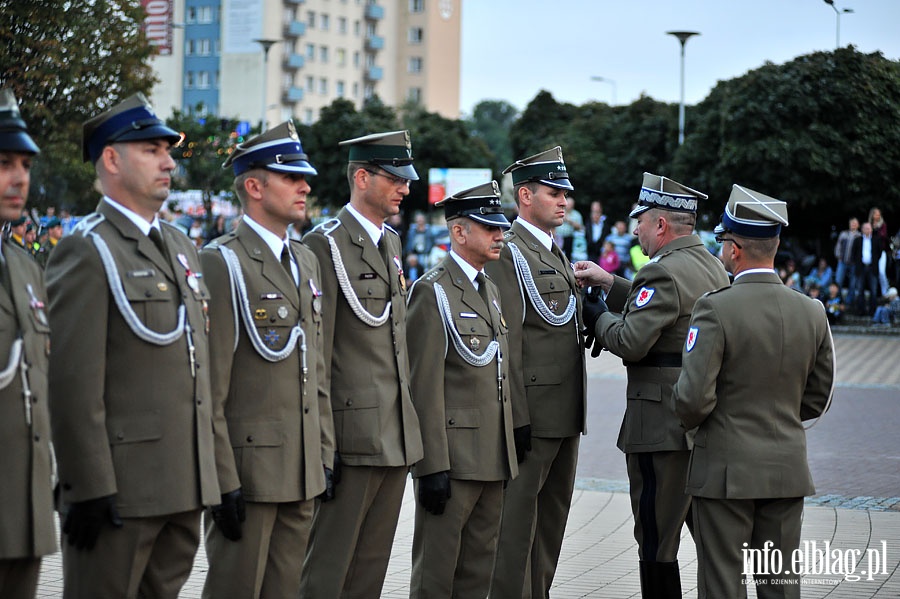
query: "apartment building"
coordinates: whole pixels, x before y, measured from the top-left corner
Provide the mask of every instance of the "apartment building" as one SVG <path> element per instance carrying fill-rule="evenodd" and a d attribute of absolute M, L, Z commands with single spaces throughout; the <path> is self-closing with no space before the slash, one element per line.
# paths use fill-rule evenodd
<path fill-rule="evenodd" d="M 142 0 L 146 11 L 148 35 L 161 51 L 152 61 L 160 81 L 154 90 L 152 101 L 162 115 L 177 109 L 193 113 L 199 103 L 205 113 L 257 123 L 264 117 L 269 126 L 290 118 L 309 124 L 319 119 L 320 110 L 338 98 L 350 99 L 359 108 L 367 97 L 378 95 L 387 105 L 398 106 L 410 99 L 448 118 L 459 118 L 460 45 L 462 0 Z"/>

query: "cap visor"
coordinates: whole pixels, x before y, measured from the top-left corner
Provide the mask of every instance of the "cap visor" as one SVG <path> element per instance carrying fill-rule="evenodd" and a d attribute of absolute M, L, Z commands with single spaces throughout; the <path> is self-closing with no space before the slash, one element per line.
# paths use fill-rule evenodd
<path fill-rule="evenodd" d="M 165 125 L 159 124 L 137 130 L 127 132 L 109 143 L 113 143 L 127 141 L 136 141 L 156 139 L 166 139 L 175 144 L 181 139 L 181 135 Z"/>
<path fill-rule="evenodd" d="M 31 138 L 30 136 L 23 132 L 11 132 L 13 133 L 0 134 L 0 150 L 7 152 L 18 152 L 36 154 L 40 152 L 38 147 Z"/>
<path fill-rule="evenodd" d="M 289 163 L 283 163 L 281 164 L 275 163 L 265 166 L 266 170 L 283 173 L 290 173 L 301 174 L 310 176 L 314 176 L 318 174 L 316 169 L 307 162 L 302 160 Z"/>
<path fill-rule="evenodd" d="M 653 206 L 640 205 L 635 208 L 629 213 L 629 218 L 635 218 L 639 215 L 651 209 Z"/>
<path fill-rule="evenodd" d="M 399 166 L 386 165 L 382 164 L 379 167 L 385 171 L 395 176 L 414 181 L 419 180 L 419 177 L 413 165 Z"/>
<path fill-rule="evenodd" d="M 544 180 L 545 179 L 540 180 L 540 183 L 551 187 L 562 189 L 571 190 L 575 190 L 568 178 L 560 178 L 562 179 Z"/>
<path fill-rule="evenodd" d="M 496 226 L 505 229 L 511 228 L 511 223 L 507 220 L 503 214 L 499 213 L 494 214 L 470 214 L 465 216 L 471 219 L 487 226 Z"/>

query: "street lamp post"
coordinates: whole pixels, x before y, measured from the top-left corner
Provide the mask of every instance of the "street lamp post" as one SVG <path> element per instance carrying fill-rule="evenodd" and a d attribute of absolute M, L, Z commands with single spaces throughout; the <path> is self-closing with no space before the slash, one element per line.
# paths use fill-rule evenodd
<path fill-rule="evenodd" d="M 611 79 L 599 76 L 592 76 L 590 80 L 608 83 L 611 85 L 612 93 L 612 105 L 617 105 L 616 94 L 616 82 Z"/>
<path fill-rule="evenodd" d="M 261 126 L 261 133 L 266 131 L 266 126 L 267 120 L 266 116 L 267 98 L 267 86 L 268 54 L 271 47 L 280 40 L 274 39 L 254 39 L 254 41 L 260 44 L 263 50 L 263 65 L 262 88 Z"/>
<path fill-rule="evenodd" d="M 854 13 L 853 9 L 847 8 L 840 10 L 834 5 L 834 0 L 823 0 L 826 4 L 830 5 L 835 12 L 836 16 L 836 49 L 840 48 L 840 17 L 842 13 Z"/>
<path fill-rule="evenodd" d="M 668 31 L 667 34 L 675 36 L 679 40 L 681 48 L 680 59 L 680 92 L 679 115 L 679 135 L 678 142 L 679 146 L 683 144 L 684 139 L 685 119 L 685 87 L 684 83 L 685 59 L 685 45 L 687 40 L 694 35 L 699 35 L 699 32 L 685 31 Z"/>

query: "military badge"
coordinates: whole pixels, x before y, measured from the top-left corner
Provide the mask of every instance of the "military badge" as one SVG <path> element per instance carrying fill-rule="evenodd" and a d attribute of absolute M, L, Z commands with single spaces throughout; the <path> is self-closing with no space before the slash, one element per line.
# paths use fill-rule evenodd
<path fill-rule="evenodd" d="M 267 319 L 268 315 L 266 309 L 256 309 L 254 313 L 254 318 L 257 320 L 263 320 Z"/>
<path fill-rule="evenodd" d="M 157 284 L 157 288 L 160 292 L 164 292 L 168 290 L 168 285 L 164 282 L 158 282 Z"/>
<path fill-rule="evenodd" d="M 499 305 L 496 299 L 493 299 L 492 302 L 500 317 L 500 321 L 503 327 L 507 326 L 503 315 Z"/>
<path fill-rule="evenodd" d="M 45 326 L 49 325 L 48 319 L 45 310 L 45 306 L 44 302 L 38 299 L 31 284 L 27 284 L 26 289 L 29 296 L 29 305 L 37 321 L 41 324 Z"/>
<path fill-rule="evenodd" d="M 686 342 L 686 352 L 691 352 L 695 345 L 698 337 L 699 331 L 699 327 L 690 327 L 687 335 Z"/>
<path fill-rule="evenodd" d="M 469 343 L 470 348 L 474 351 L 478 350 L 480 346 L 480 341 L 476 336 L 475 338 L 474 336 L 470 338 Z"/>
<path fill-rule="evenodd" d="M 286 319 L 288 316 L 289 312 L 287 307 L 283 305 L 277 308 L 277 315 L 282 319 Z"/>
<path fill-rule="evenodd" d="M 651 300 L 655 292 L 655 288 L 642 287 L 639 291 L 634 301 L 635 307 L 639 308 L 643 307 L 648 304 Z"/>
<path fill-rule="evenodd" d="M 198 275 L 191 271 L 186 255 L 180 252 L 176 257 L 185 270 L 186 281 L 188 285 L 194 293 L 199 293 L 200 289 L 199 284 Z"/>
<path fill-rule="evenodd" d="M 280 337 L 275 330 L 270 328 L 271 329 L 267 329 L 264 339 L 265 344 L 270 348 L 274 349 L 277 345 Z"/>
<path fill-rule="evenodd" d="M 559 306 L 559 302 L 555 299 L 552 299 L 548 304 L 549 307 L 551 311 L 556 312 Z"/>

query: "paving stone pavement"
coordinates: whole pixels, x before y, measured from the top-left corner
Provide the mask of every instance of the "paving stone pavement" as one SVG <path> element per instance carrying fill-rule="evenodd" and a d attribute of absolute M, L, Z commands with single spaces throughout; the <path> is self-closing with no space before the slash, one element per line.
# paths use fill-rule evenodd
<path fill-rule="evenodd" d="M 829 544 L 829 572 L 813 571 L 802 578 L 801 594 L 804 599 L 900 599 L 900 487 L 888 497 L 877 497 L 825 494 L 807 500 L 804 516 L 801 547 L 811 554 Z M 626 481 L 582 477 L 577 482 L 559 565 L 550 595 L 555 599 L 595 598 L 625 599 L 640 597 L 637 549 L 632 532 L 633 526 Z M 838 356 L 837 381 L 842 388 L 886 389 L 900 397 L 900 370 L 894 357 L 900 355 L 900 340 L 890 336 L 837 336 L 835 340 Z M 391 599 L 408 598 L 414 511 L 412 485 L 408 483 L 386 580 L 381 597 Z M 696 598 L 696 554 L 692 539 L 685 529 L 679 556 L 685 598 Z M 61 557 L 58 553 L 44 559 L 38 598 L 62 597 Z M 179 596 L 183 598 L 200 598 L 207 567 L 205 554 L 201 545 L 190 578 Z M 607 354 L 589 362 L 589 377 L 625 378 L 622 364 Z M 752 583 L 748 588 L 748 598 L 757 599 Z"/>

